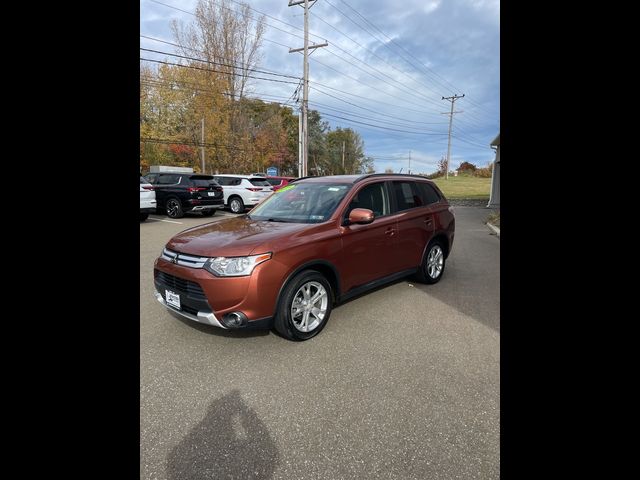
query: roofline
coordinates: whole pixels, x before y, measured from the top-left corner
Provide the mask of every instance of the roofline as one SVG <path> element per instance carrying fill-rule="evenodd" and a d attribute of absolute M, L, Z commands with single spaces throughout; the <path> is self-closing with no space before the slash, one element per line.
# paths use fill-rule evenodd
<path fill-rule="evenodd" d="M 356 183 L 371 177 L 403 177 L 418 178 L 426 180 L 430 180 L 426 177 L 421 175 L 412 174 L 392 173 L 376 173 L 372 174 L 367 174 L 363 175 L 353 182 Z"/>
<path fill-rule="evenodd" d="M 393 173 L 375 173 L 373 174 L 364 174 L 357 178 L 352 182 L 354 184 L 369 178 L 376 177 L 384 177 L 413 178 L 417 178 L 425 180 L 431 180 L 425 176 L 413 174 Z M 312 178 L 329 178 L 333 176 L 331 174 L 327 176 L 308 176 L 304 177 L 296 178 L 288 183 L 297 182 L 301 180 Z"/>

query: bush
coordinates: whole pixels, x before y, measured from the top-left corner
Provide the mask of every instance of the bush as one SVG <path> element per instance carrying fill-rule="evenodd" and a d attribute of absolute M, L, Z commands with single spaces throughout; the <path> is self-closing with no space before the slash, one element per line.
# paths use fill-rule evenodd
<path fill-rule="evenodd" d="M 492 168 L 490 167 L 487 167 L 483 168 L 479 168 L 475 171 L 473 172 L 473 176 L 483 178 L 491 178 L 492 176 Z"/>

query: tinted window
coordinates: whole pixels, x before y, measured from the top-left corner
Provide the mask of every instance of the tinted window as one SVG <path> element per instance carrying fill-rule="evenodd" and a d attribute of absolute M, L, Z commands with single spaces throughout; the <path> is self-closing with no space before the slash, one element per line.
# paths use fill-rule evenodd
<path fill-rule="evenodd" d="M 270 185 L 275 186 L 280 185 L 281 181 L 280 179 L 267 179 L 267 181 Z"/>
<path fill-rule="evenodd" d="M 234 180 L 230 177 L 214 177 L 215 181 L 217 181 L 218 184 L 222 186 L 227 186 L 231 185 L 231 181 Z"/>
<path fill-rule="evenodd" d="M 208 187 L 211 185 L 216 185 L 216 183 L 213 179 L 213 178 L 209 179 L 203 178 L 195 178 L 191 177 L 191 181 L 194 186 L 197 187 Z"/>
<path fill-rule="evenodd" d="M 429 205 L 440 201 L 440 197 L 436 191 L 432 186 L 427 183 L 420 182 L 416 182 L 415 186 L 417 186 L 425 205 Z"/>
<path fill-rule="evenodd" d="M 264 186 L 268 187 L 272 185 L 265 179 L 261 178 L 255 178 L 253 179 L 249 179 L 250 183 L 255 186 L 266 187 Z"/>
<path fill-rule="evenodd" d="M 403 182 L 393 181 L 393 189 L 396 200 L 397 207 L 397 211 L 401 211 L 424 205 L 423 204 L 422 200 L 417 194 L 416 196 L 412 186 L 413 182 Z"/>
<path fill-rule="evenodd" d="M 196 187 L 209 187 L 210 184 L 215 184 L 215 182 L 213 176 L 207 175 L 194 175 L 190 177 L 189 177 L 191 184 L 195 186 Z"/>
<path fill-rule="evenodd" d="M 389 214 L 389 203 L 383 183 L 376 183 L 362 188 L 351 201 L 345 213 L 345 218 L 348 218 L 349 213 L 355 208 L 363 208 L 371 210 L 374 212 L 375 217 L 378 217 Z"/>
<path fill-rule="evenodd" d="M 152 184 L 156 182 L 157 180 L 158 174 L 152 173 L 150 173 L 146 175 L 147 180 Z"/>
<path fill-rule="evenodd" d="M 166 185 L 179 183 L 181 177 L 179 175 L 171 174 L 161 174 L 159 178 L 158 183 L 162 185 Z"/>
<path fill-rule="evenodd" d="M 150 183 L 149 180 L 147 180 L 144 176 L 140 176 L 140 184 L 146 184 Z"/>

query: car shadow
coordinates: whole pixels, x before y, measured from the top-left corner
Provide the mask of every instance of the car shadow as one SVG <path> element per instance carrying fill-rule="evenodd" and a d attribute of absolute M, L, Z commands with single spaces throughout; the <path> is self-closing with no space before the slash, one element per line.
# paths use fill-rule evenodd
<path fill-rule="evenodd" d="M 206 480 L 249 479 L 264 480 L 271 479 L 279 463 L 279 455 L 277 447 L 266 426 L 259 418 L 254 410 L 247 406 L 238 390 L 234 390 L 209 404 L 205 417 L 170 451 L 167 457 L 167 475 L 170 480 Z"/>

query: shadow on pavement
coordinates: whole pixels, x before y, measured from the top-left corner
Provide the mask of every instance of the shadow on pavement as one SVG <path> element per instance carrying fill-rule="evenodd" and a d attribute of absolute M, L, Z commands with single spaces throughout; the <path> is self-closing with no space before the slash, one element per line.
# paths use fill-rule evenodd
<path fill-rule="evenodd" d="M 279 458 L 277 448 L 266 427 L 253 410 L 245 404 L 238 390 L 232 392 L 214 401 L 209 407 L 205 418 L 188 433 L 182 440 L 168 455 L 168 478 L 172 480 L 204 480 L 253 479 L 265 480 L 271 478 L 278 464 Z"/>

